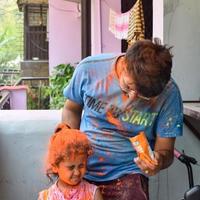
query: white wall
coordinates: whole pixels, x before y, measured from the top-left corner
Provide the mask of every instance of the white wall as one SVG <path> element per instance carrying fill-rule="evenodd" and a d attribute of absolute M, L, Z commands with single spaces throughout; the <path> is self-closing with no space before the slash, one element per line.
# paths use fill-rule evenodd
<path fill-rule="evenodd" d="M 163 37 L 164 43 L 174 46 L 173 51 L 174 56 L 173 61 L 173 76 L 180 88 L 184 100 L 198 100 L 200 96 L 200 68 L 199 64 L 200 46 L 200 39 L 199 35 L 200 31 L 200 21 L 199 23 L 200 15 L 200 0 L 164 0 L 163 9 L 164 7 L 163 24 L 162 28 L 162 22 L 160 22 L 160 32 L 163 28 Z M 150 200 L 178 200 L 182 199 L 185 191 L 189 189 L 189 184 L 187 170 L 186 166 L 176 159 L 170 168 L 169 168 L 160 172 L 158 175 L 150 178 Z M 176 148 L 180 150 L 184 150 L 186 154 L 195 157 L 199 164 L 200 161 L 200 142 L 188 128 L 188 127 L 184 125 L 183 132 L 183 137 L 177 138 L 176 144 Z M 200 185 L 200 166 L 193 166 L 194 178 L 194 184 Z M 161 13 L 162 9 L 160 9 L 162 2 L 160 1 L 154 0 L 154 5 L 159 4 L 158 8 L 154 7 L 154 13 L 155 17 L 159 12 L 162 19 Z M 194 120 L 194 123 L 199 124 L 199 120 Z M 157 21 L 154 21 L 154 25 L 158 26 Z M 200 131 L 199 125 L 197 130 Z M 162 35 L 162 32 L 159 33 Z"/>
<path fill-rule="evenodd" d="M 115 37 L 109 30 L 109 13 L 110 9 L 118 13 L 121 13 L 121 0 L 93 0 L 91 1 L 92 5 L 92 28 L 91 26 L 92 32 L 92 55 L 102 53 L 107 53 L 114 52 L 118 53 L 121 52 L 121 40 L 116 38 Z"/>
<path fill-rule="evenodd" d="M 173 49 L 174 58 L 173 71 L 173 75 L 179 86 L 184 100 L 199 100 L 200 96 L 200 34 L 200 0 L 180 0 L 164 0 L 164 41 L 170 45 L 174 46 Z"/>
<path fill-rule="evenodd" d="M 49 179 L 46 177 L 44 168 L 45 158 L 46 153 L 48 145 L 48 141 L 50 137 L 54 131 L 56 126 L 61 120 L 61 110 L 1 110 L 0 115 L 0 177 L 0 200 L 36 200 L 38 196 L 39 191 L 49 187 L 50 185 Z"/>
<path fill-rule="evenodd" d="M 121 13 L 121 0 L 102 0 L 100 1 L 101 11 L 101 49 L 103 53 L 112 52 L 121 52 L 121 40 L 115 38 L 113 34 L 108 30 L 109 24 L 109 12 L 110 8 L 119 13 Z"/>
<path fill-rule="evenodd" d="M 185 165 L 175 158 L 173 164 L 168 169 L 162 170 L 159 174 L 155 176 L 150 178 L 150 200 L 180 200 L 184 197 L 184 192 L 189 189 L 189 183 L 187 169 Z M 199 162 L 200 162 L 200 142 L 189 129 L 185 126 L 184 127 L 184 136 L 182 137 L 177 138 L 176 143 L 176 148 L 180 151 L 184 150 L 186 154 L 193 157 Z M 194 180 L 194 184 L 196 185 L 200 185 L 200 167 L 196 165 L 193 165 Z"/>

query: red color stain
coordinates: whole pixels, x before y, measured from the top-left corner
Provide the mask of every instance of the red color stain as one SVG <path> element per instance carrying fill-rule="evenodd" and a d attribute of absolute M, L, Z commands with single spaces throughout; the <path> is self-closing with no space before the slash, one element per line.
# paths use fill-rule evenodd
<path fill-rule="evenodd" d="M 106 173 L 100 172 L 95 173 L 99 176 L 104 176 L 105 174 Z"/>
<path fill-rule="evenodd" d="M 105 158 L 103 157 L 99 157 L 98 161 L 99 160 L 101 162 L 105 161 Z"/>
<path fill-rule="evenodd" d="M 105 90 L 106 88 L 106 92 L 108 95 L 109 88 L 113 81 L 113 77 L 111 72 L 107 77 L 106 79 L 106 83 L 105 88 L 106 86 Z"/>
<path fill-rule="evenodd" d="M 115 185 L 119 186 L 123 183 L 119 182 L 116 182 L 118 183 Z"/>
<path fill-rule="evenodd" d="M 111 134 L 107 133 L 103 133 L 103 135 L 102 133 L 103 137 L 108 138 L 113 138 L 113 136 Z"/>
<path fill-rule="evenodd" d="M 101 85 L 102 81 L 99 81 L 96 85 L 95 90 L 97 91 L 100 87 L 100 83 Z"/>
<path fill-rule="evenodd" d="M 92 123 L 94 127 L 99 127 L 99 124 L 93 119 L 92 118 L 91 123 Z"/>
<path fill-rule="evenodd" d="M 121 129 L 119 130 L 123 129 L 122 125 L 119 119 L 113 117 L 112 113 L 108 111 L 107 114 L 107 119 L 110 123 L 114 125 L 119 129 Z"/>
<path fill-rule="evenodd" d="M 111 156 L 111 152 L 107 152 L 105 153 L 109 156 Z"/>
<path fill-rule="evenodd" d="M 125 95 L 122 91 L 122 93 L 121 97 L 123 102 L 127 101 L 128 97 L 129 96 Z"/>

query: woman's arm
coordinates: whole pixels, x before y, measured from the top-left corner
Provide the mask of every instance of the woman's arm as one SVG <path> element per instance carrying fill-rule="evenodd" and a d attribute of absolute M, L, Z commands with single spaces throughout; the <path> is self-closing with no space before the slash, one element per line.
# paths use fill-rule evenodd
<path fill-rule="evenodd" d="M 164 169 L 168 167 L 173 163 L 174 155 L 174 151 L 175 137 L 173 138 L 163 138 L 159 136 L 157 136 L 154 151 L 156 156 L 160 158 L 160 164 L 159 162 L 160 168 L 160 169 Z"/>
<path fill-rule="evenodd" d="M 72 128 L 78 129 L 80 128 L 80 124 L 82 112 L 82 106 L 70 100 L 66 100 L 62 113 L 62 122 L 66 123 L 68 125 Z"/>

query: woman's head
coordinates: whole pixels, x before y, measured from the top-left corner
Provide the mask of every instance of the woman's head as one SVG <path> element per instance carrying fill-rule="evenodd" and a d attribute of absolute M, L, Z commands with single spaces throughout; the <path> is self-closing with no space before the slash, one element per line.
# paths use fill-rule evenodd
<path fill-rule="evenodd" d="M 146 97 L 154 97 L 160 94 L 170 79 L 171 75 L 172 61 L 172 55 L 170 52 L 170 48 L 168 48 L 164 45 L 162 45 L 156 40 L 153 42 L 149 40 L 141 40 L 143 41 L 138 41 L 133 44 L 127 51 L 125 56 L 126 66 L 127 75 L 134 80 L 135 89 L 139 95 Z"/>
<path fill-rule="evenodd" d="M 59 124 L 59 125 L 50 139 L 48 152 L 47 159 L 47 164 L 46 168 L 47 174 L 49 177 L 51 174 L 58 175 L 62 181 L 71 185 L 76 185 L 81 179 L 84 175 L 86 170 L 87 159 L 90 154 L 91 156 L 92 150 L 91 145 L 85 134 L 78 130 L 67 127 L 65 123 Z"/>

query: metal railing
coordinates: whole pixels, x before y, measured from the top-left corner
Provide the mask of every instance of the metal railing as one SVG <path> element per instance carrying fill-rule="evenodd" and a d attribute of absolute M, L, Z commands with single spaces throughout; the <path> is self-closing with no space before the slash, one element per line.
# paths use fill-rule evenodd
<path fill-rule="evenodd" d="M 21 71 L 17 69 L 6 69 L 6 66 L 5 69 L 1 70 L 0 71 L 0 86 L 9 85 L 14 85 L 17 79 L 19 79 L 19 78 Z"/>
<path fill-rule="evenodd" d="M 8 91 L 0 91 L 0 110 L 9 109 L 10 109 L 10 92 Z"/>
<path fill-rule="evenodd" d="M 20 74 L 20 70 L 16 69 L 10 69 L 5 67 L 5 68 L 2 69 L 4 70 L 0 70 L 0 86 L 10 85 L 14 85 L 14 82 L 15 84 L 17 78 L 18 78 Z M 10 91 L 5 90 L 1 90 L 3 91 L 0 91 L 0 110 L 5 109 L 10 109 Z"/>
<path fill-rule="evenodd" d="M 35 95 L 38 96 L 37 99 L 35 99 L 37 106 L 32 108 L 30 105 L 29 109 L 43 109 L 42 107 L 44 103 L 48 104 L 48 102 L 43 102 L 41 90 L 41 87 L 50 85 L 49 84 L 49 77 L 23 77 L 16 81 L 17 82 L 13 85 L 15 86 L 22 85 L 27 85 L 29 89 L 28 92 L 29 95 L 28 100 L 30 100 L 31 96 L 34 92 L 32 90 L 38 91 L 36 92 L 39 93 Z M 1 90 L 3 91 L 0 91 L 0 108 L 1 110 L 6 109 L 10 109 L 10 91 L 5 90 Z M 44 100 L 44 101 L 48 101 L 48 98 Z"/>

